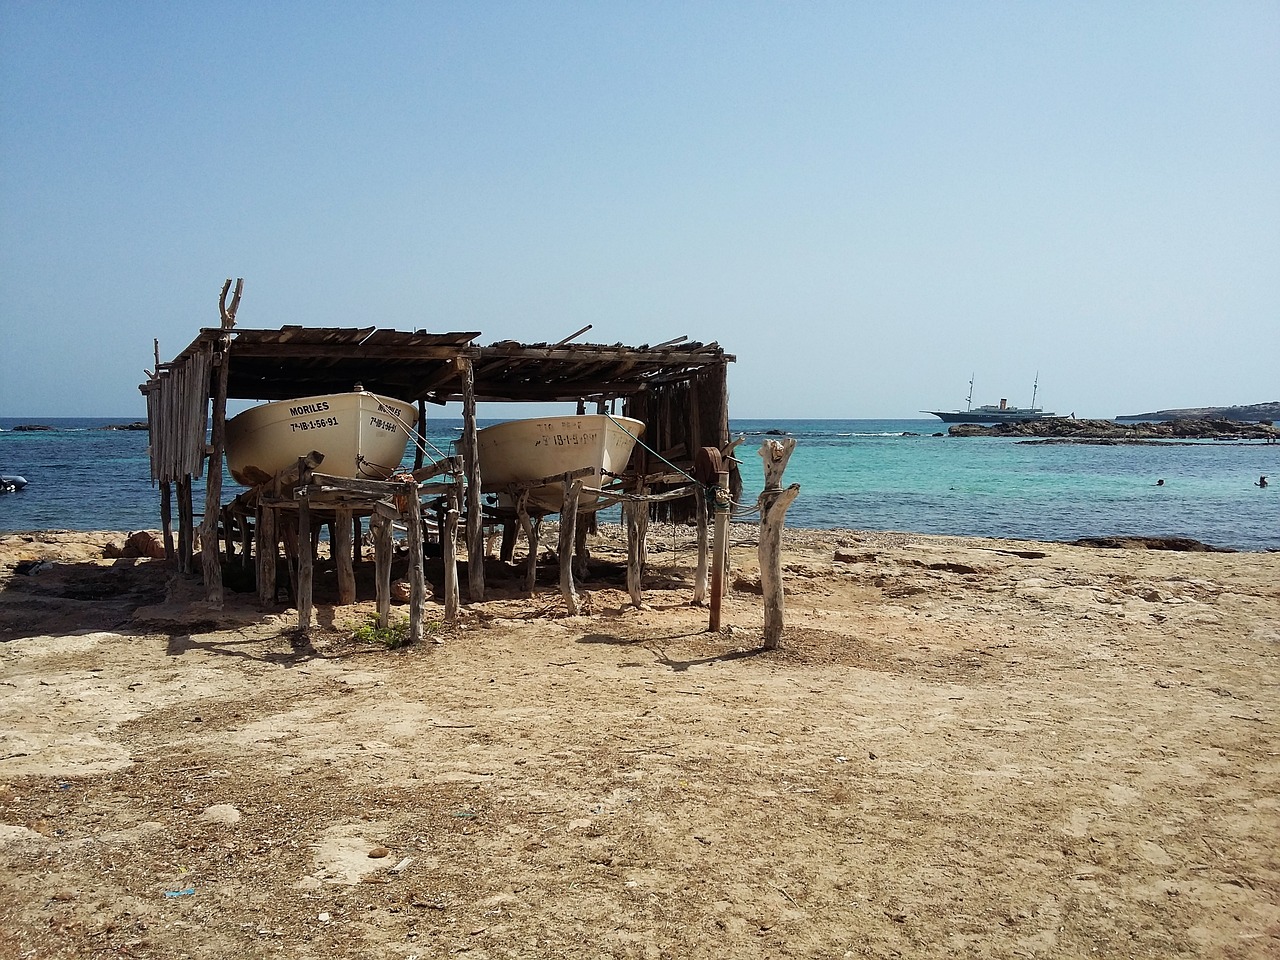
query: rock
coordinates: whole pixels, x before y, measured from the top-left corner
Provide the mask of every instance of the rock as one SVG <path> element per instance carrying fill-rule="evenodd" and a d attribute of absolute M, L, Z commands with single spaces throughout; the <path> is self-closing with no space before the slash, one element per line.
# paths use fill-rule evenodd
<path fill-rule="evenodd" d="M 834 552 L 833 559 L 837 562 L 847 563 L 864 562 L 873 562 L 877 559 L 877 555 L 872 552 L 857 552 L 847 549 L 838 549 Z"/>
<path fill-rule="evenodd" d="M 125 543 L 122 554 L 125 557 L 142 557 L 154 559 L 165 559 L 165 550 L 163 542 L 154 534 L 149 531 L 137 531 L 130 534 Z"/>
<path fill-rule="evenodd" d="M 200 819 L 205 822 L 227 825 L 232 825 L 241 821 L 242 815 L 237 808 L 229 804 L 215 804 L 205 809 L 200 815 Z"/>
<path fill-rule="evenodd" d="M 368 857 L 372 859 L 379 859 L 387 857 L 391 851 L 384 846 L 378 846 L 369 851 Z"/>
<path fill-rule="evenodd" d="M 1165 422 L 1118 423 L 1114 421 L 1055 417 L 1033 421 L 992 425 L 958 424 L 949 429 L 950 436 L 959 437 L 1026 437 L 1038 442 L 1115 443 L 1167 442 L 1171 440 L 1215 439 L 1235 440 L 1274 439 L 1278 434 L 1271 425 L 1221 418 L 1182 419 Z"/>
<path fill-rule="evenodd" d="M 1072 545 L 1088 547 L 1112 549 L 1134 549 L 1165 550 L 1191 552 L 1238 552 L 1233 549 L 1213 546 L 1190 538 L 1170 537 L 1118 536 L 1114 537 L 1089 537 L 1071 541 Z"/>
<path fill-rule="evenodd" d="M 411 598 L 411 584 L 406 580 L 396 580 L 391 585 L 391 599 L 399 603 L 408 603 Z"/>

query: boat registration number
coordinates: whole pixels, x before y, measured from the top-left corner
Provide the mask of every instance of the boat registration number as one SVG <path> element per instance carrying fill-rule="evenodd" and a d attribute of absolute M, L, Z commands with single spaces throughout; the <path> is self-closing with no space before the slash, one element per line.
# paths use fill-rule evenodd
<path fill-rule="evenodd" d="M 574 446 L 595 443 L 598 433 L 591 433 L 553 434 L 544 436 L 535 442 L 535 446 L 541 445 L 556 446 Z"/>
<path fill-rule="evenodd" d="M 370 424 L 375 428 L 389 432 L 397 432 L 399 428 L 398 424 L 394 422 L 385 420 L 377 416 L 370 416 Z"/>
<path fill-rule="evenodd" d="M 295 432 L 321 429 L 339 425 L 339 419 L 335 416 L 329 416 L 310 420 L 294 422 L 290 424 L 291 428 L 291 432 Z"/>

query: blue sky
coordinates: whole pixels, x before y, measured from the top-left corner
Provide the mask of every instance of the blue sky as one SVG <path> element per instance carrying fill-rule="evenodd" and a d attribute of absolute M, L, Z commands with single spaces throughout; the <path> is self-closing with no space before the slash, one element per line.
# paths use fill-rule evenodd
<path fill-rule="evenodd" d="M 152 338 L 168 360 L 216 319 L 222 280 L 245 277 L 240 326 L 355 325 L 482 331 L 481 340 L 558 340 L 590 322 L 594 342 L 718 341 L 739 358 L 730 373 L 732 415 L 739 417 L 911 417 L 922 408 L 962 406 L 972 373 L 976 402 L 1028 403 L 1037 372 L 1045 408 L 1098 417 L 1165 407 L 1280 400 L 1280 3 L 926 3 L 69 3 L 4 0 L 0 23 L 0 416 L 142 415 L 142 371 L 152 366 Z"/>

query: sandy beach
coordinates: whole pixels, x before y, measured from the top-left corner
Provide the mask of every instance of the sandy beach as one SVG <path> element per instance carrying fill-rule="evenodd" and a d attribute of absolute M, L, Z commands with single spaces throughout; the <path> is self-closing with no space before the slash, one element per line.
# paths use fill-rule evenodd
<path fill-rule="evenodd" d="M 320 628 L 300 644 L 293 610 L 262 614 L 251 594 L 232 595 L 221 612 L 204 605 L 200 585 L 161 560 L 103 559 L 103 547 L 123 534 L 55 532 L 0 535 L 0 957 L 476 957 L 1260 957 L 1280 956 L 1280 554 L 1175 552 L 898 534 L 786 531 L 787 627 L 780 651 L 761 653 L 754 527 L 735 527 L 724 631 L 707 634 L 707 610 L 692 606 L 692 531 L 654 527 L 643 609 L 629 605 L 617 533 L 593 541 L 594 576 L 580 586 L 585 614 L 566 617 L 549 566 L 533 599 L 493 561 L 490 597 L 418 647 L 393 650 L 351 639 L 374 603 L 334 608 L 318 586 Z M 13 566 L 37 558 L 48 562 L 28 577 Z"/>

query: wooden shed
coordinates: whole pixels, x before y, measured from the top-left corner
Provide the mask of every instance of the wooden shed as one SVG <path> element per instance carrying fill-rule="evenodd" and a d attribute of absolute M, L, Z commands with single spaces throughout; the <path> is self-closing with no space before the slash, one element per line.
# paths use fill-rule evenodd
<path fill-rule="evenodd" d="M 483 556 L 484 518 L 476 443 L 476 403 L 489 401 L 576 402 L 579 409 L 631 415 L 647 423 L 644 446 L 638 448 L 630 466 L 643 490 L 659 489 L 668 468 L 691 474 L 698 451 L 711 446 L 724 451 L 729 443 L 727 365 L 735 359 L 715 343 L 692 342 L 683 337 L 654 345 L 631 346 L 575 342 L 589 327 L 559 342 L 475 344 L 478 333 L 286 326 L 275 329 L 235 329 L 235 300 L 228 309 L 224 287 L 222 327 L 205 329 L 171 361 L 160 363 L 140 389 L 146 397 L 151 438 L 151 475 L 160 492 L 160 511 L 167 551 L 190 571 L 194 537 L 193 478 L 205 475 L 206 489 L 200 544 L 207 598 L 217 605 L 223 601 L 223 579 L 218 517 L 223 514 L 222 483 L 227 399 L 276 400 L 348 391 L 358 382 L 367 390 L 417 404 L 421 426 L 427 405 L 461 401 L 463 417 L 459 489 L 469 557 Z M 467 564 L 471 599 L 484 599 L 484 563 Z M 681 510 L 667 502 L 647 506 L 668 516 L 690 516 L 694 508 L 692 499 Z M 173 543 L 171 513 L 176 490 L 179 542 Z"/>

